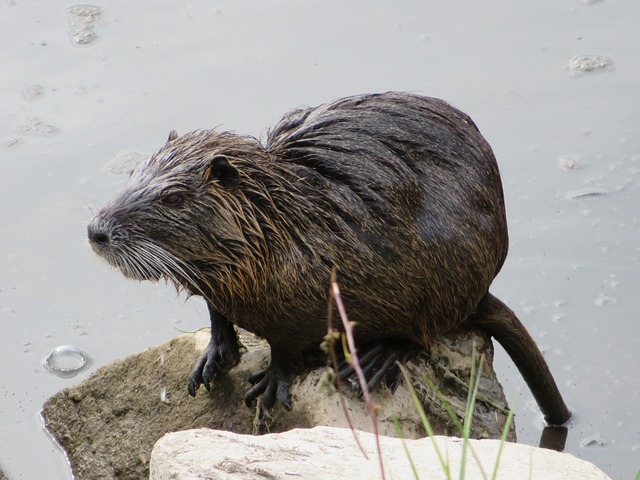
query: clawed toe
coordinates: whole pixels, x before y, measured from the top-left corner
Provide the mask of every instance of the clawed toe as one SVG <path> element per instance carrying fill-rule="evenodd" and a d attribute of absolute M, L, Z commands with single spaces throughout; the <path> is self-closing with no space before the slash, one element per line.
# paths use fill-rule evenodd
<path fill-rule="evenodd" d="M 203 385 L 208 392 L 211 388 L 211 384 L 218 373 L 226 371 L 238 364 L 240 359 L 240 353 L 238 345 L 236 341 L 231 341 L 220 343 L 212 340 L 190 374 L 187 388 L 190 395 L 195 396 L 196 392 L 200 385 Z"/>
<path fill-rule="evenodd" d="M 247 393 L 245 397 L 245 404 L 251 408 L 254 400 L 261 396 L 263 408 L 271 409 L 275 404 L 276 400 L 280 402 L 286 410 L 291 410 L 292 406 L 290 398 L 290 389 L 292 381 L 292 376 L 270 365 L 268 368 L 254 374 L 249 378 L 249 382 L 254 385 Z"/>
<path fill-rule="evenodd" d="M 370 391 L 376 388 L 383 380 L 393 394 L 403 379 L 397 363 L 403 364 L 413 356 L 420 348 L 409 341 L 395 340 L 389 340 L 367 345 L 358 348 L 360 367 L 364 375 L 367 387 Z M 346 380 L 356 392 L 358 396 L 362 395 L 362 388 L 354 367 L 343 358 L 338 365 L 338 371 L 340 378 Z"/>
<path fill-rule="evenodd" d="M 248 380 L 250 384 L 255 385 L 263 380 L 267 374 L 268 368 L 266 368 L 249 376 Z"/>

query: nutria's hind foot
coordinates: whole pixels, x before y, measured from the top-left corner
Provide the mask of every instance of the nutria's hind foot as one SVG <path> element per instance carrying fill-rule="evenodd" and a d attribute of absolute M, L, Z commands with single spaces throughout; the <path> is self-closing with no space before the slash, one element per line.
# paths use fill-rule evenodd
<path fill-rule="evenodd" d="M 217 373 L 227 371 L 237 365 L 240 360 L 240 356 L 239 345 L 236 337 L 230 338 L 228 337 L 216 338 L 212 335 L 208 345 L 189 376 L 188 385 L 188 391 L 191 396 L 195 397 L 196 392 L 200 385 L 204 385 L 207 391 L 211 390 L 211 385 Z"/>
<path fill-rule="evenodd" d="M 371 391 L 377 387 L 383 380 L 393 394 L 402 380 L 402 375 L 397 363 L 403 364 L 420 351 L 420 347 L 412 342 L 404 340 L 390 339 L 369 344 L 358 347 L 359 363 L 367 383 L 367 388 Z M 358 394 L 359 397 L 362 393 L 362 389 L 354 367 L 343 358 L 339 363 L 338 368 L 339 377 L 346 380 Z"/>
<path fill-rule="evenodd" d="M 291 410 L 292 406 L 290 398 L 290 390 L 295 374 L 278 367 L 272 362 L 267 368 L 250 376 L 248 381 L 254 385 L 247 393 L 245 397 L 245 404 L 251 408 L 253 402 L 257 397 L 262 396 L 262 406 L 267 409 L 273 407 L 277 399 L 287 411 Z"/>

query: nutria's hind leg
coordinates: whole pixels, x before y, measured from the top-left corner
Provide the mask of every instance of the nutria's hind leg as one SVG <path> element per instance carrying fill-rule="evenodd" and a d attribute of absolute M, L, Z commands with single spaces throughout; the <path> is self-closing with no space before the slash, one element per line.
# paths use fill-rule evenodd
<path fill-rule="evenodd" d="M 261 396 L 262 400 L 262 406 L 268 409 L 274 406 L 277 399 L 286 410 L 291 410 L 292 406 L 290 398 L 290 389 L 294 379 L 301 372 L 303 363 L 302 356 L 289 351 L 285 348 L 277 348 L 271 344 L 271 362 L 267 368 L 254 374 L 249 377 L 249 382 L 254 385 L 247 393 L 245 397 L 245 405 L 251 407 L 254 400 Z"/>
<path fill-rule="evenodd" d="M 422 349 L 421 347 L 410 341 L 397 339 L 388 339 L 357 347 L 359 362 L 367 383 L 367 387 L 370 391 L 375 389 L 383 380 L 393 394 L 401 382 L 402 376 L 397 363 L 404 364 Z M 342 358 L 339 365 L 339 377 L 347 380 L 355 391 L 361 396 L 362 390 L 358 377 L 352 365 Z"/>
<path fill-rule="evenodd" d="M 200 385 L 204 384 L 206 389 L 210 391 L 210 385 L 217 373 L 228 370 L 238 364 L 240 359 L 240 344 L 236 333 L 233 324 L 229 321 L 221 314 L 209 308 L 211 324 L 211 335 L 209 343 L 204 352 L 189 376 L 188 387 L 188 391 L 191 396 L 195 396 L 196 392 Z"/>

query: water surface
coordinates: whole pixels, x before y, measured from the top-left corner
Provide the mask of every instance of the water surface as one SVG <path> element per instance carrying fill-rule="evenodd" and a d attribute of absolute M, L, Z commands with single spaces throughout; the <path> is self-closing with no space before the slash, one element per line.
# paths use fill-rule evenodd
<path fill-rule="evenodd" d="M 539 342 L 576 418 L 568 438 L 567 451 L 595 463 L 615 479 L 632 479 L 640 465 L 640 429 L 638 363 L 640 324 L 637 320 L 640 243 L 639 228 L 640 112 L 640 3 L 634 0 L 510 2 L 506 0 L 480 1 L 294 1 L 101 2 L 99 11 L 56 0 L 45 2 L 6 0 L 0 6 L 0 316 L 4 334 L 0 337 L 3 365 L 0 371 L 0 464 L 12 478 L 69 478 L 63 458 L 43 432 L 38 413 L 44 400 L 62 388 L 82 380 L 99 366 L 208 323 L 203 302 L 177 298 L 171 287 L 129 282 L 96 258 L 86 244 L 85 227 L 94 210 L 110 199 L 125 181 L 129 163 L 161 146 L 171 128 L 182 132 L 214 126 L 255 135 L 291 107 L 316 104 L 349 94 L 390 90 L 407 90 L 445 98 L 472 115 L 494 148 L 503 173 L 511 236 L 511 253 L 493 291 L 513 307 Z M 509 358 L 499 352 L 495 362 L 508 396 L 515 401 L 519 440 L 535 445 L 542 427 L 537 407 Z M 90 366 L 72 378 L 52 374 L 43 364 L 46 354 L 59 345 L 73 345 L 90 355 Z M 579 63 L 574 59 L 586 55 L 606 58 Z"/>

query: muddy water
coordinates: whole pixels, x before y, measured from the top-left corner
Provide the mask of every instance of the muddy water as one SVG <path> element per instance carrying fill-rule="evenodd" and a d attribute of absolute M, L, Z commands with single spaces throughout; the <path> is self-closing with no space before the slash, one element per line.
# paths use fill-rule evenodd
<path fill-rule="evenodd" d="M 640 324 L 637 320 L 640 246 L 640 146 L 638 139 L 640 100 L 640 3 L 634 0 L 512 2 L 508 1 L 465 1 L 345 2 L 331 1 L 102 2 L 99 9 L 73 8 L 71 2 L 4 0 L 0 6 L 0 301 L 2 367 L 0 371 L 0 464 L 12 478 L 69 478 L 63 457 L 42 430 L 38 412 L 44 399 L 65 386 L 80 381 L 98 366 L 174 336 L 179 330 L 192 330 L 208 324 L 203 303 L 176 298 L 170 287 L 131 283 L 93 257 L 85 242 L 85 226 L 93 210 L 109 199 L 124 181 L 131 162 L 159 147 L 172 127 L 181 132 L 212 125 L 254 135 L 290 107 L 315 104 L 352 93 L 407 89 L 447 99 L 471 114 L 493 146 L 503 171 L 511 234 L 511 253 L 493 290 L 518 312 L 544 350 L 567 400 L 576 413 L 566 451 L 592 461 L 616 479 L 631 479 L 640 466 L 640 429 L 638 363 Z M 533 400 L 507 356 L 498 352 L 497 367 L 509 395 L 515 400 L 520 441 L 536 444 L 542 426 Z M 90 365 L 73 378 L 54 375 L 42 365 L 47 354 L 59 345 L 74 345 L 90 355 Z"/>

